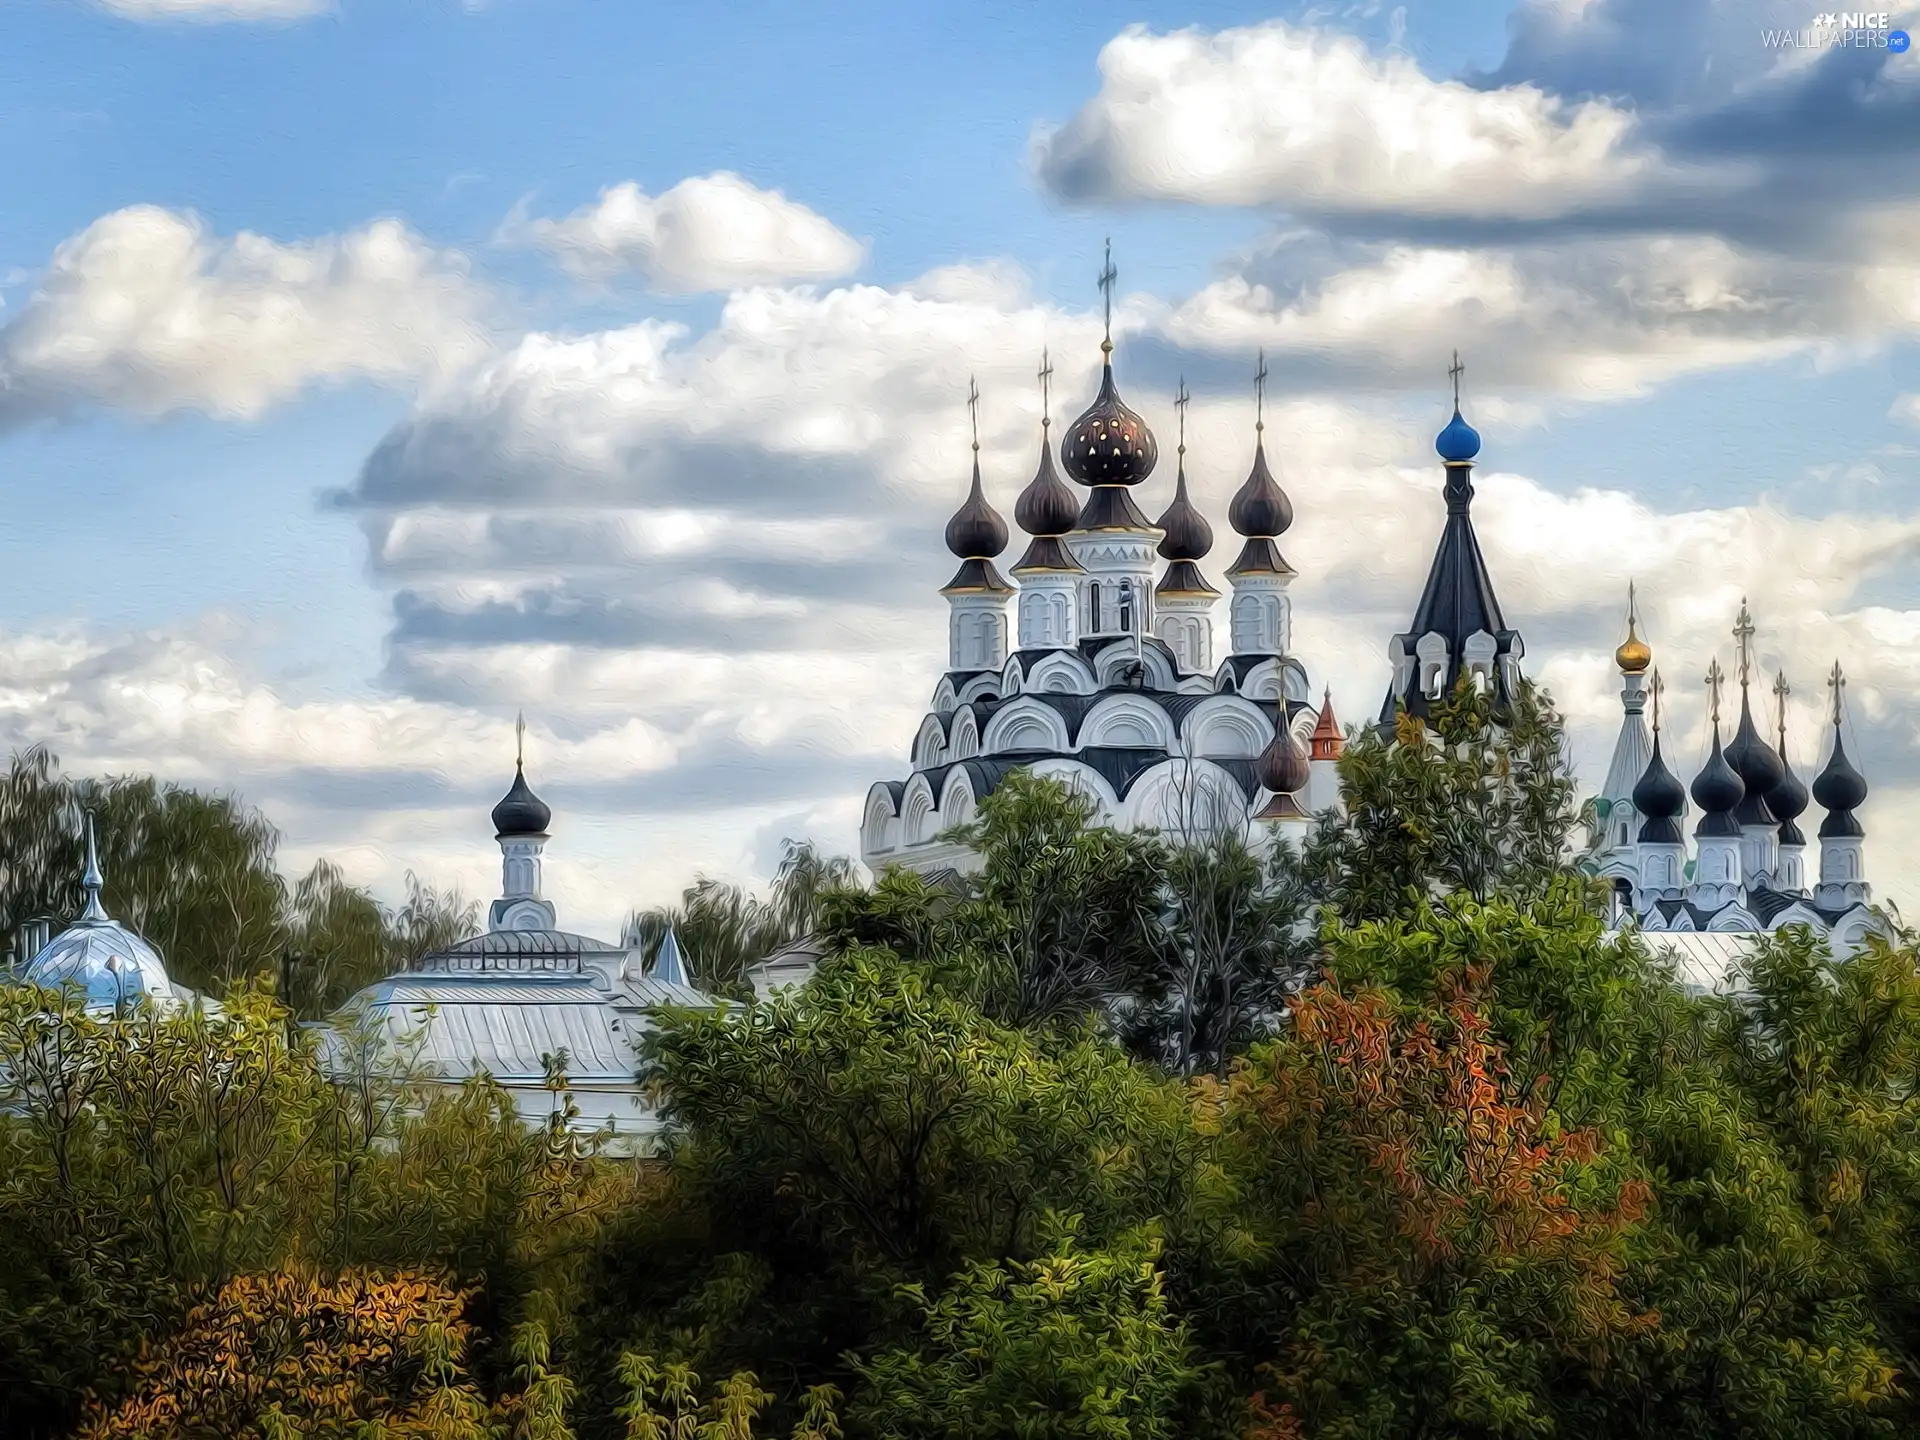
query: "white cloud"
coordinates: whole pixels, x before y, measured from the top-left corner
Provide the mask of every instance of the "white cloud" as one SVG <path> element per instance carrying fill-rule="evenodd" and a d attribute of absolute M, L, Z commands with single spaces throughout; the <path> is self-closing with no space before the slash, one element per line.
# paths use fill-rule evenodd
<path fill-rule="evenodd" d="M 1666 169 L 1656 151 L 1637 136 L 1632 114 L 1600 100 L 1571 104 L 1528 84 L 1483 91 L 1458 82 L 1432 80 L 1405 54 L 1374 55 L 1353 35 L 1275 22 L 1212 33 L 1192 29 L 1158 35 L 1136 25 L 1108 43 L 1100 55 L 1101 90 L 1067 125 L 1037 135 L 1033 162 L 1044 182 L 1067 198 L 1280 206 L 1295 211 L 1341 214 L 1385 213 L 1445 217 L 1539 219 L 1604 202 L 1626 200 Z"/>
<path fill-rule="evenodd" d="M 139 21 L 203 21 L 278 22 L 300 20 L 328 13 L 333 9 L 333 0 L 95 0 L 104 8 L 123 17 Z"/>
<path fill-rule="evenodd" d="M 1920 208 L 1907 206 L 1859 217 L 1819 259 L 1791 257 L 1711 236 L 1617 238 L 1519 247 L 1447 248 L 1402 244 L 1373 248 L 1354 263 L 1290 288 L 1263 276 L 1284 269 L 1284 246 L 1174 304 L 1138 303 L 1132 320 L 1189 349 L 1238 355 L 1264 345 L 1277 363 L 1295 362 L 1300 382 L 1342 390 L 1430 380 L 1438 358 L 1456 346 L 1471 357 L 1478 375 L 1499 384 L 1584 397 L 1634 395 L 1672 377 L 1841 347 L 1856 351 L 1920 333 L 1920 271 L 1892 222 L 1920 223 Z"/>
<path fill-rule="evenodd" d="M 1920 428 L 1920 393 L 1902 395 L 1897 398 L 1890 410 L 1889 417 Z"/>
<path fill-rule="evenodd" d="M 227 240 L 213 235 L 196 215 L 138 205 L 106 215 L 59 246 L 35 290 L 0 336 L 0 417 L 33 415 L 88 401 L 154 415 L 185 409 L 246 419 L 314 384 L 359 379 L 408 385 L 469 361 L 485 348 L 485 294 L 470 280 L 462 256 L 433 248 L 397 221 L 383 220 L 346 234 L 288 244 L 244 231 Z"/>
<path fill-rule="evenodd" d="M 865 258 L 865 247 L 818 214 L 775 190 L 763 190 L 729 171 L 685 179 L 655 198 L 630 181 L 603 190 L 597 200 L 562 219 L 511 217 L 501 232 L 503 241 L 529 245 L 550 254 L 567 272 L 587 281 L 607 281 L 628 273 L 642 277 L 656 290 L 667 293 L 721 291 L 768 283 L 835 279 L 857 270 Z"/>

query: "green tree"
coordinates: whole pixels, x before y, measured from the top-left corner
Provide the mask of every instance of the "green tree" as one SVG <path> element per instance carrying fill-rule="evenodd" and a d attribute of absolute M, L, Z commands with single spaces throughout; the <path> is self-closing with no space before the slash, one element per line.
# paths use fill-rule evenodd
<path fill-rule="evenodd" d="M 1346 748 L 1339 763 L 1343 811 L 1325 816 L 1304 858 L 1318 896 L 1348 922 L 1384 918 L 1409 905 L 1458 892 L 1483 901 L 1498 892 L 1523 897 L 1538 893 L 1567 873 L 1570 839 L 1577 821 L 1576 791 L 1559 718 L 1545 694 L 1523 679 L 1510 705 L 1498 706 L 1491 694 L 1476 692 L 1464 680 L 1452 697 L 1435 708 L 1430 723 L 1401 712 L 1391 736 L 1368 726 Z"/>
<path fill-rule="evenodd" d="M 745 977 L 748 967 L 778 949 L 815 931 L 826 896 L 857 883 L 857 872 L 851 859 L 822 856 L 812 842 L 788 840 L 768 899 L 763 900 L 732 884 L 701 876 L 683 894 L 680 905 L 634 912 L 623 927 L 623 943 L 653 954 L 670 926 L 675 931 L 695 985 L 714 995 L 746 999 L 752 990 Z"/>
<path fill-rule="evenodd" d="M 971 1262 L 936 1299 L 916 1285 L 906 1292 L 925 1311 L 919 1344 L 890 1350 L 857 1367 L 864 1385 L 849 1415 L 857 1429 L 880 1440 L 1168 1440 L 1191 1433 L 1186 1423 L 1201 1397 L 1203 1373 L 1183 1325 L 1169 1308 L 1157 1266 L 1160 1246 L 1150 1232 L 1121 1235 L 1103 1251 L 1079 1248 L 1069 1223 L 1033 1261 Z"/>

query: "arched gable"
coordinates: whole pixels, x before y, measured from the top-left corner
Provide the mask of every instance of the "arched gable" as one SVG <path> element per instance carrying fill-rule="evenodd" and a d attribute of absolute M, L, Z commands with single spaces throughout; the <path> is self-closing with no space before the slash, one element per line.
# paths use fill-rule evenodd
<path fill-rule="evenodd" d="M 971 777 L 964 766 L 956 765 L 946 775 L 938 807 L 943 828 L 964 824 L 973 819 L 975 812 L 975 796 Z"/>
<path fill-rule="evenodd" d="M 1093 671 L 1101 678 L 1101 688 L 1108 688 L 1119 683 L 1118 677 L 1136 663 L 1144 663 L 1146 687 L 1158 690 L 1170 691 L 1177 688 L 1179 677 L 1176 668 L 1158 643 L 1139 645 L 1131 638 L 1118 640 L 1099 651 L 1094 661 Z"/>
<path fill-rule="evenodd" d="M 1283 693 L 1289 701 L 1304 704 L 1310 700 L 1308 680 L 1304 667 L 1292 656 L 1267 658 L 1253 667 L 1232 686 L 1224 684 L 1233 677 L 1231 662 L 1224 664 L 1216 674 L 1216 689 L 1226 690 L 1230 688 L 1251 699 L 1273 701 Z"/>
<path fill-rule="evenodd" d="M 1709 933 L 1756 933 L 1762 929 L 1755 917 L 1741 903 L 1735 902 L 1723 908 L 1712 917 L 1707 927 Z"/>
<path fill-rule="evenodd" d="M 979 727 L 973 711 L 969 708 L 961 710 L 953 721 L 946 753 L 953 760 L 970 758 L 979 754 L 980 746 Z"/>
<path fill-rule="evenodd" d="M 950 676 L 943 675 L 937 683 L 930 705 L 932 713 L 943 715 L 949 713 L 959 701 Z"/>
<path fill-rule="evenodd" d="M 915 739 L 912 751 L 913 767 L 917 769 L 931 767 L 943 762 L 946 752 L 946 726 L 944 714 L 937 713 L 924 716 Z"/>
<path fill-rule="evenodd" d="M 871 787 L 866 802 L 861 832 L 863 852 L 869 855 L 884 853 L 894 848 L 897 837 L 894 827 L 896 812 L 892 790 L 886 782 L 879 782 Z"/>
<path fill-rule="evenodd" d="M 1093 669 L 1077 651 L 1057 651 L 1043 657 L 1033 665 L 1026 677 L 1025 688 L 1028 692 L 1042 692 L 1090 695 L 1098 689 Z"/>
<path fill-rule="evenodd" d="M 967 681 L 958 693 L 956 705 L 964 705 L 996 700 L 1000 694 L 1001 676 L 989 672 L 977 675 Z"/>
<path fill-rule="evenodd" d="M 924 774 L 915 774 L 908 783 L 902 802 L 902 844 L 906 846 L 921 844 L 931 840 L 941 829 L 936 801 L 927 778 Z"/>
<path fill-rule="evenodd" d="M 1056 710 L 1028 696 L 1024 696 L 1011 701 L 997 711 L 990 720 L 982 737 L 983 753 L 994 754 L 1010 751 L 1065 751 L 1071 749 L 1065 722 Z"/>
<path fill-rule="evenodd" d="M 1093 706 L 1080 728 L 1081 746 L 1093 746 L 1174 750 L 1176 741 L 1172 721 L 1161 706 L 1140 696 L 1122 693 L 1105 696 Z"/>
<path fill-rule="evenodd" d="M 1224 768 L 1204 758 L 1173 757 L 1156 765 L 1135 780 L 1122 804 L 1122 823 L 1135 828 L 1156 829 L 1177 835 L 1196 837 L 1245 827 L 1250 807 L 1237 781 Z"/>
<path fill-rule="evenodd" d="M 1221 758 L 1253 758 L 1258 756 L 1271 740 L 1272 726 L 1261 708 L 1245 698 L 1231 694 L 1216 694 L 1205 699 L 1185 716 L 1182 725 L 1182 753 Z"/>
<path fill-rule="evenodd" d="M 1024 686 L 1024 672 L 1020 658 L 1010 656 L 1002 669 L 1000 695 L 1008 698 L 1022 693 Z"/>

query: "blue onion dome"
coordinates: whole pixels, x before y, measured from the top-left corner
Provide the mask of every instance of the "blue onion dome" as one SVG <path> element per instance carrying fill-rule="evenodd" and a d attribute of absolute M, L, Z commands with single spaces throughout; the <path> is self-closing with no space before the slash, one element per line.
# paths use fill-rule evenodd
<path fill-rule="evenodd" d="M 1109 359 L 1103 366 L 1102 384 L 1094 402 L 1069 428 L 1061 444 L 1061 461 L 1069 477 L 1086 486 L 1131 486 L 1148 479 L 1158 461 L 1157 441 L 1143 420 L 1119 399 Z"/>
<path fill-rule="evenodd" d="M 1768 805 L 1768 797 L 1784 775 L 1784 767 L 1776 753 L 1757 731 L 1743 686 L 1741 718 L 1735 736 L 1725 752 L 1727 761 L 1741 778 L 1744 792 L 1737 817 L 1743 825 L 1771 825 L 1777 820 Z"/>
<path fill-rule="evenodd" d="M 550 808 L 533 793 L 525 780 L 523 766 L 517 763 L 515 778 L 508 792 L 493 808 L 491 815 L 497 838 L 541 837 L 546 835 L 551 818 Z"/>
<path fill-rule="evenodd" d="M 1739 824 L 1732 814 L 1744 798 L 1745 788 L 1738 774 L 1727 761 L 1716 725 L 1712 750 L 1707 764 L 1696 777 L 1691 787 L 1692 798 L 1704 814 L 1695 835 L 1712 836 L 1739 835 Z"/>
<path fill-rule="evenodd" d="M 1051 449 L 1045 438 L 1043 421 L 1043 437 L 1037 471 L 1016 500 L 1015 519 L 1021 529 L 1031 537 L 1056 537 L 1071 532 L 1081 507 L 1073 492 L 1060 477 L 1054 465 Z"/>
<path fill-rule="evenodd" d="M 1662 753 L 1660 736 L 1656 732 L 1650 761 L 1633 788 L 1631 799 L 1635 810 L 1646 819 L 1639 837 L 1643 842 L 1674 843 L 1682 838 L 1674 823 L 1685 809 L 1686 793 L 1681 783 L 1666 765 Z M 1649 834 L 1648 830 L 1664 825 L 1663 832 L 1657 835 Z M 1672 830 L 1670 837 L 1664 830 Z"/>
<path fill-rule="evenodd" d="M 1482 441 L 1477 431 L 1464 420 L 1456 406 L 1450 421 L 1436 437 L 1435 448 L 1441 459 L 1448 463 L 1464 463 L 1472 461 L 1477 455 Z"/>
<path fill-rule="evenodd" d="M 1836 725 L 1833 750 L 1826 765 L 1812 786 L 1812 798 L 1828 812 L 1818 832 L 1822 838 L 1856 836 L 1865 834 L 1853 812 L 1867 798 L 1868 788 L 1866 781 L 1847 756 L 1842 735 Z"/>
<path fill-rule="evenodd" d="M 989 559 L 999 555 L 1007 546 L 1009 534 L 1005 521 L 984 498 L 976 444 L 970 492 L 965 501 L 948 522 L 945 532 L 945 543 L 952 553 L 962 559 Z"/>
<path fill-rule="evenodd" d="M 191 1002 L 193 993 L 172 982 L 158 953 L 147 940 L 110 917 L 100 899 L 104 881 L 99 863 L 92 814 L 86 816 L 85 843 L 86 862 L 81 884 L 85 898 L 80 915 L 30 959 L 21 975 L 23 982 L 53 991 L 72 987 L 82 991 L 87 1008 L 119 1010 L 149 1000 L 162 1005 Z"/>
<path fill-rule="evenodd" d="M 1275 538 L 1285 533 L 1293 522 L 1293 511 L 1289 499 L 1274 479 L 1265 456 L 1263 442 L 1257 440 L 1254 461 L 1248 477 L 1230 501 L 1228 520 L 1237 533 L 1247 538 Z"/>
<path fill-rule="evenodd" d="M 1175 493 L 1172 502 L 1155 524 L 1164 533 L 1157 552 L 1162 558 L 1172 561 L 1196 561 L 1205 557 L 1211 549 L 1213 538 L 1210 524 L 1190 501 L 1183 463 L 1177 473 Z"/>

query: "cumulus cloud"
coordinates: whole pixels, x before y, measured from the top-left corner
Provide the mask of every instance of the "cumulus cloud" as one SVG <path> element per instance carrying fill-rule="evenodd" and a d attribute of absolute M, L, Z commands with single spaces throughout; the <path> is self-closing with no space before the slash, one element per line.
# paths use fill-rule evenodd
<path fill-rule="evenodd" d="M 776 191 L 758 188 L 734 173 L 719 172 L 683 180 L 659 196 L 649 196 L 630 180 L 602 191 L 596 202 L 559 219 L 512 216 L 502 229 L 501 240 L 542 250 L 578 279 L 605 282 L 624 275 L 638 275 L 659 292 L 680 294 L 728 290 L 769 283 L 836 279 L 859 269 L 866 248 L 816 212 Z"/>
<path fill-rule="evenodd" d="M 228 418 L 250 418 L 313 384 L 361 379 L 408 386 L 475 358 L 486 347 L 485 294 L 469 277 L 462 256 L 432 247 L 397 221 L 383 220 L 346 234 L 286 244 L 250 232 L 219 238 L 194 214 L 138 205 L 104 216 L 59 246 L 29 299 L 0 333 L 0 420 L 29 418 L 88 402 L 149 415 L 190 409 Z"/>
<path fill-rule="evenodd" d="M 331 12 L 334 0 L 95 0 L 101 7 L 115 14 L 138 21 L 192 21 L 279 22 L 300 20 Z"/>
<path fill-rule="evenodd" d="M 1373 54 L 1354 36 L 1276 22 L 1214 33 L 1186 30 L 1160 35 L 1132 26 L 1101 51 L 1101 90 L 1069 123 L 1036 137 L 1035 164 L 1042 181 L 1064 198 L 1279 206 L 1297 214 L 1369 213 L 1535 219 L 1623 199 L 1664 177 L 1664 160 L 1636 132 L 1633 114 L 1600 99 L 1571 104 L 1529 83 L 1488 89 L 1429 78 L 1409 56 Z"/>
<path fill-rule="evenodd" d="M 1475 357 L 1476 373 L 1492 383 L 1592 398 L 1638 394 L 1669 378 L 1840 346 L 1865 347 L 1920 334 L 1920 266 L 1897 234 L 1920 221 L 1920 207 L 1861 217 L 1824 257 L 1792 257 L 1710 236 L 1680 234 L 1514 247 L 1441 248 L 1403 244 L 1362 248 L 1351 263 L 1298 283 L 1286 250 L 1257 256 L 1178 303 L 1138 308 L 1139 320 L 1164 340 L 1185 349 L 1239 355 L 1261 344 L 1292 383 L 1337 389 L 1431 382 L 1436 359 L 1455 345 Z"/>

